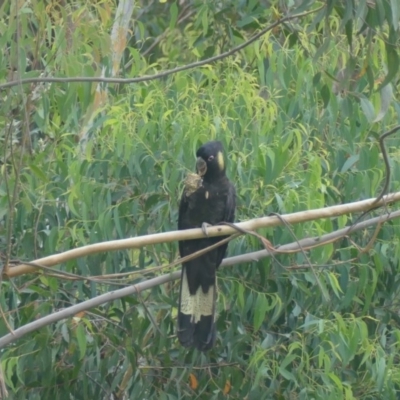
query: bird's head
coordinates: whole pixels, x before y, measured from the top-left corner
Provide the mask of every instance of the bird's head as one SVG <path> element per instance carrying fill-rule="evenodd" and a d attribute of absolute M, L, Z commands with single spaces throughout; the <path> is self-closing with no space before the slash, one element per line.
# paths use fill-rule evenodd
<path fill-rule="evenodd" d="M 197 150 L 196 154 L 197 158 L 196 167 L 197 172 L 203 179 L 208 180 L 216 179 L 220 176 L 225 174 L 225 165 L 223 151 L 223 147 L 220 141 L 211 141 L 206 143 Z"/>

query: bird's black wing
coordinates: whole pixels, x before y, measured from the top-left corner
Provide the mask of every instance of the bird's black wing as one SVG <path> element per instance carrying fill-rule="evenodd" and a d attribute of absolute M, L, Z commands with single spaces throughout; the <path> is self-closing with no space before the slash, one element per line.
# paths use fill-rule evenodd
<path fill-rule="evenodd" d="M 215 280 L 215 267 L 217 256 L 216 251 L 205 254 L 195 259 L 183 263 L 182 268 L 180 287 L 178 311 L 178 326 L 177 335 L 181 344 L 186 347 L 195 347 L 202 351 L 207 350 L 213 346 L 216 336 L 214 320 L 216 295 Z M 178 229 L 187 229 L 198 226 L 197 215 L 199 208 L 204 200 L 204 191 L 202 188 L 199 192 L 193 193 L 188 196 L 185 190 L 182 195 L 179 208 L 178 219 Z M 179 248 L 180 256 L 184 257 L 210 245 L 208 237 L 203 239 L 185 240 L 179 241 Z"/>

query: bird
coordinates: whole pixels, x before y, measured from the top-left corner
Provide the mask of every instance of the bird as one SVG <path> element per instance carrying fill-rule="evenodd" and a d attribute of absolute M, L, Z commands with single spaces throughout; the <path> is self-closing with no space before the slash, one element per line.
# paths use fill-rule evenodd
<path fill-rule="evenodd" d="M 224 157 L 224 150 L 221 141 L 209 141 L 200 147 L 196 153 L 196 166 L 197 178 L 191 173 L 186 180 L 179 207 L 178 220 L 178 230 L 197 228 L 203 228 L 205 238 L 179 241 L 179 248 L 180 256 L 184 257 L 223 240 L 227 236 L 213 237 L 207 237 L 206 227 L 224 222 L 233 223 L 235 218 L 236 192 L 234 185 L 230 182 L 226 175 L 226 163 Z M 182 346 L 196 348 L 201 351 L 208 351 L 214 346 L 216 339 L 215 315 L 217 292 L 216 271 L 225 256 L 228 244 L 228 242 L 194 259 L 182 263 L 182 267 L 179 297 L 177 336 Z"/>

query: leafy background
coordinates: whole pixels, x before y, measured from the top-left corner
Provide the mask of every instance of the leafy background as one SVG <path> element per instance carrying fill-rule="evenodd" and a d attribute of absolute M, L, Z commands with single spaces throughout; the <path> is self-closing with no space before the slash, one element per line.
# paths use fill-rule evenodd
<path fill-rule="evenodd" d="M 193 169 L 195 150 L 208 139 L 221 139 L 228 154 L 228 175 L 238 189 L 238 222 L 276 212 L 283 214 L 366 199 L 378 195 L 386 172 L 377 139 L 387 129 L 399 123 L 398 75 L 398 42 L 399 6 L 396 0 L 353 1 L 200 1 L 136 2 L 118 75 L 127 78 L 149 75 L 216 55 L 237 46 L 283 15 L 318 10 L 279 25 L 235 55 L 207 65 L 141 83 L 97 85 L 91 82 L 33 83 L 0 88 L 1 102 L 0 255 L 4 263 L 7 259 L 29 261 L 84 245 L 176 229 L 178 203 L 184 175 Z M 39 330 L 1 350 L 3 377 L 11 399 L 149 398 L 326 399 L 396 399 L 400 389 L 399 339 L 399 223 L 395 220 L 384 225 L 367 251 L 362 251 L 373 235 L 373 228 L 307 253 L 329 298 L 325 299 L 303 254 L 293 254 L 223 269 L 219 272 L 218 337 L 216 348 L 205 355 L 180 347 L 174 334 L 179 282 L 159 286 L 136 297 L 126 297 Z M 118 5 L 115 1 L 94 2 L 36 1 L 3 2 L 0 13 L 0 84 L 25 77 L 93 77 L 111 74 L 115 45 L 110 34 Z M 47 273 L 25 275 L 1 282 L 1 335 L 48 314 L 106 292 L 163 273 L 142 271 L 147 267 L 165 265 L 177 259 L 177 243 L 166 243 L 145 248 L 96 254 L 64 263 L 59 269 L 85 277 L 130 272 L 129 278 L 113 283 L 63 279 Z M 349 225 L 358 215 L 313 221 L 292 227 L 297 238 L 316 236 Z M 391 161 L 391 193 L 399 190 L 398 134 L 385 141 Z M 230 256 L 261 249 L 258 239 L 245 236 L 229 244 Z M 260 230 L 275 245 L 294 241 L 287 227 Z M 99 87 L 106 93 L 106 102 L 98 103 Z"/>

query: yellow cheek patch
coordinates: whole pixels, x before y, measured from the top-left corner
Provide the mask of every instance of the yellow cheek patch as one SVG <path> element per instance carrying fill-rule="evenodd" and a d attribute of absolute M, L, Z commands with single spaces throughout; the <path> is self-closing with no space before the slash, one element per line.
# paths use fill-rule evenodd
<path fill-rule="evenodd" d="M 208 199 L 209 197 L 209 193 L 207 190 L 205 193 L 205 198 Z"/>
<path fill-rule="evenodd" d="M 224 170 L 224 158 L 222 152 L 219 151 L 217 155 L 217 160 L 219 168 L 221 171 Z"/>

